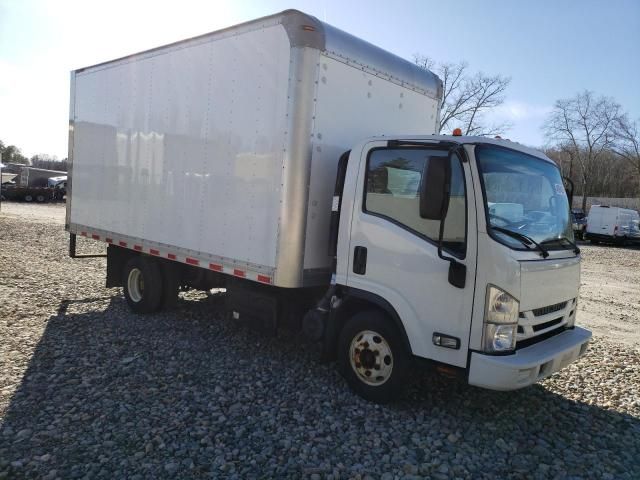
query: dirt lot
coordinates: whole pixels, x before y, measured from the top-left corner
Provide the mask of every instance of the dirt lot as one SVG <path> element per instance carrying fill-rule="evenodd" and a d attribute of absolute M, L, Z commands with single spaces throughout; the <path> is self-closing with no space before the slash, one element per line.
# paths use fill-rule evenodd
<path fill-rule="evenodd" d="M 403 399 L 387 408 L 369 404 L 352 395 L 332 365 L 318 365 L 314 350 L 293 334 L 269 339 L 220 318 L 220 295 L 184 294 L 176 310 L 148 316 L 131 315 L 117 289 L 104 289 L 104 259 L 72 260 L 66 257 L 67 241 L 64 231 L 64 206 L 3 203 L 0 215 L 0 478 L 159 478 L 190 477 L 387 478 L 640 478 L 640 249 L 583 246 L 584 258 L 578 322 L 594 330 L 594 340 L 586 357 L 536 386 L 510 393 L 489 392 L 428 374 L 420 374 Z M 79 249 L 95 252 L 104 246 L 81 239 Z"/>
<path fill-rule="evenodd" d="M 581 270 L 581 289 L 580 293 L 578 322 L 593 330 L 597 335 L 606 337 L 634 346 L 640 346 L 640 248 L 625 248 L 600 245 L 596 246 L 581 246 L 584 259 Z"/>

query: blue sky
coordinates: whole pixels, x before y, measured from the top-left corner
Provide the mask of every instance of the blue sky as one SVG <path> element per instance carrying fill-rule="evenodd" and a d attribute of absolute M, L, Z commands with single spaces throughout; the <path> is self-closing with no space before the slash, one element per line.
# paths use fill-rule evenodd
<path fill-rule="evenodd" d="M 635 118 L 640 117 L 640 0 L 584 1 L 467 1 L 354 1 L 238 0 L 224 1 L 100 0 L 0 0 L 0 140 L 20 146 L 26 154 L 48 153 L 66 157 L 69 70 L 110 59 L 290 8 L 300 9 L 407 59 L 417 52 L 441 61 L 468 61 L 472 69 L 512 77 L 505 105 L 493 115 L 495 121 L 507 120 L 515 124 L 507 137 L 531 145 L 544 145 L 540 126 L 556 99 L 569 97 L 585 89 L 613 97 Z"/>

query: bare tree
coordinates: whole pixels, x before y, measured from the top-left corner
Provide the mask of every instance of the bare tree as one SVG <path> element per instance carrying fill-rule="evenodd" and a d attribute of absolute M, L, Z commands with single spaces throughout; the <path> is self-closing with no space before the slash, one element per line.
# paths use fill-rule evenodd
<path fill-rule="evenodd" d="M 504 102 L 504 93 L 510 82 L 510 78 L 498 75 L 488 76 L 480 72 L 475 74 L 470 74 L 468 63 L 463 61 L 458 63 L 437 63 L 427 56 L 416 54 L 414 58 L 415 64 L 423 69 L 435 71 L 443 82 L 443 95 L 440 106 L 440 122 L 438 126 L 438 133 L 451 130 L 456 127 L 460 127 L 466 135 L 494 135 L 502 133 L 509 128 L 510 124 L 487 125 L 484 118 L 484 114 Z"/>
<path fill-rule="evenodd" d="M 638 184 L 638 194 L 640 197 L 640 133 L 638 125 L 638 121 L 631 121 L 627 115 L 622 115 L 616 120 L 614 128 L 615 139 L 613 147 L 614 152 L 629 163 L 637 176 Z"/>
<path fill-rule="evenodd" d="M 543 127 L 547 138 L 557 142 L 566 150 L 571 152 L 571 157 L 575 159 L 579 165 L 581 174 L 581 189 L 583 193 L 583 203 L 582 208 L 586 210 L 586 199 L 590 192 L 592 180 L 598 169 L 597 163 L 606 151 L 612 147 L 614 138 L 614 128 L 621 115 L 621 106 L 611 99 L 603 96 L 595 97 L 594 92 L 585 91 L 570 99 L 557 100 Z"/>

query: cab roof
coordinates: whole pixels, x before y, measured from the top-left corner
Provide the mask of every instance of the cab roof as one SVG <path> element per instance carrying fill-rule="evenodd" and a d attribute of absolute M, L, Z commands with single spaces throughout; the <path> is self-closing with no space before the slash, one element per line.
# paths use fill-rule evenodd
<path fill-rule="evenodd" d="M 469 145 L 486 144 L 499 146 L 516 150 L 541 159 L 554 164 L 556 163 L 541 151 L 507 139 L 497 138 L 493 138 L 482 136 L 465 136 L 443 135 L 397 135 L 389 136 L 385 135 L 371 138 L 372 141 L 389 140 L 393 140 L 446 142 L 457 143 L 463 145 Z"/>

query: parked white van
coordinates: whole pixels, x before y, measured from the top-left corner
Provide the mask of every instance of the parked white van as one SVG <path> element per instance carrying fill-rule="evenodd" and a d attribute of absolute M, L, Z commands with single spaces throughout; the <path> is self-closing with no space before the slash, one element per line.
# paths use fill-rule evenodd
<path fill-rule="evenodd" d="M 605 242 L 612 242 L 621 244 L 632 243 L 640 243 L 640 214 L 635 210 L 618 207 L 612 207 L 604 205 L 593 205 L 590 210 L 587 223 L 586 236 L 592 243 Z"/>

